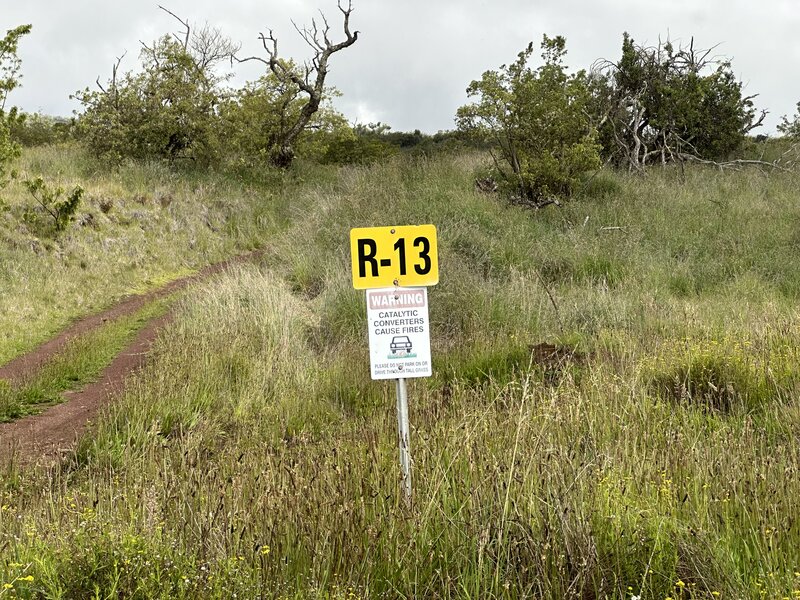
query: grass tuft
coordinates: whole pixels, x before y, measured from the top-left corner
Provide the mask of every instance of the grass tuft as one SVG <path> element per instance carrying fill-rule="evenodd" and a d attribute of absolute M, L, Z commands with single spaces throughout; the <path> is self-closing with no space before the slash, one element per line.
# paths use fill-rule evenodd
<path fill-rule="evenodd" d="M 776 346 L 773 338 L 771 345 L 756 352 L 751 341 L 726 338 L 696 341 L 685 340 L 667 345 L 655 360 L 646 361 L 645 374 L 649 387 L 656 395 L 685 404 L 726 412 L 736 409 L 751 411 L 770 405 L 774 401 L 782 402 L 791 398 L 798 386 L 796 354 L 789 346 Z"/>

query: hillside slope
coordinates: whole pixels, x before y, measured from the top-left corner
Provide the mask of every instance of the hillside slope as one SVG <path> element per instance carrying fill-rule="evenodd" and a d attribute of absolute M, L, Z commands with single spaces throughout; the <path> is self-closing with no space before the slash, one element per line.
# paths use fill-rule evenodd
<path fill-rule="evenodd" d="M 243 597 L 348 598 L 354 597 L 739 598 L 782 597 L 800 593 L 800 504 L 800 380 L 799 266 L 793 258 L 797 245 L 797 177 L 695 170 L 654 172 L 647 178 L 601 174 L 577 200 L 534 213 L 475 192 L 471 181 L 482 157 L 462 156 L 341 169 L 334 178 L 303 187 L 301 205 L 283 231 L 267 239 L 262 263 L 228 272 L 185 298 L 140 375 L 63 464 L 44 472 L 8 468 L 0 493 L 0 543 L 9 549 L 0 560 L 0 576 L 19 596 L 213 598 Z M 351 227 L 429 222 L 438 225 L 441 283 L 430 291 L 434 377 L 409 384 L 415 504 L 408 509 L 399 494 L 393 384 L 369 380 L 364 295 L 349 284 L 348 232 Z"/>

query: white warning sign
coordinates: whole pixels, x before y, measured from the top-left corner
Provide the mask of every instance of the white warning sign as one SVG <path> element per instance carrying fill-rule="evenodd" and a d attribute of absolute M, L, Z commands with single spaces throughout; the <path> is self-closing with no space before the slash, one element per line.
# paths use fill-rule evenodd
<path fill-rule="evenodd" d="M 427 288 L 386 288 L 366 290 L 371 370 L 372 379 L 387 379 L 427 377 L 432 375 L 427 294 Z"/>

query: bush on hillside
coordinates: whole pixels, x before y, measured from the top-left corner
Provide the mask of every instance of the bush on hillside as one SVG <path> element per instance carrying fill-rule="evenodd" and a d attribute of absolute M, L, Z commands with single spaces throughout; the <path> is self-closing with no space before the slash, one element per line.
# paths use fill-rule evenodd
<path fill-rule="evenodd" d="M 601 123 L 600 136 L 605 156 L 630 170 L 640 171 L 649 165 L 693 158 L 709 160 L 725 160 L 743 145 L 749 132 L 761 125 L 767 113 L 763 110 L 757 118 L 752 96 L 743 96 L 742 83 L 736 78 L 729 60 L 712 56 L 711 51 L 696 49 L 693 40 L 688 46 L 676 46 L 668 41 L 657 46 L 642 46 L 626 33 L 623 37 L 621 58 L 616 62 L 604 60 L 598 61 L 592 74 L 593 108 L 596 122 Z"/>
<path fill-rule="evenodd" d="M 37 177 L 33 179 L 26 179 L 23 183 L 30 194 L 37 203 L 27 208 L 23 217 L 26 223 L 42 233 L 56 235 L 65 230 L 74 217 L 84 193 L 82 186 L 77 186 L 65 195 L 65 190 L 61 187 L 52 187 L 46 183 L 42 177 Z"/>
<path fill-rule="evenodd" d="M 778 130 L 787 137 L 800 139 L 800 102 L 797 103 L 797 113 L 790 122 L 786 116 L 783 117 L 782 122 L 778 127 Z"/>
<path fill-rule="evenodd" d="M 119 59 L 114 67 L 110 81 L 96 90 L 83 89 L 74 95 L 83 105 L 84 111 L 78 121 L 78 131 L 91 152 L 97 156 L 116 162 L 126 158 L 145 159 L 190 160 L 205 164 L 213 163 L 219 157 L 216 113 L 222 97 L 221 85 L 229 76 L 217 74 L 216 68 L 236 51 L 234 44 L 217 30 L 206 26 L 194 32 L 186 23 L 185 38 L 164 36 L 151 45 L 144 45 L 140 54 L 141 71 L 118 76 Z"/>
<path fill-rule="evenodd" d="M 458 109 L 457 122 L 459 129 L 491 144 L 495 165 L 494 174 L 509 195 L 524 203 L 539 205 L 549 202 L 555 197 L 570 195 L 583 173 L 600 167 L 600 147 L 596 139 L 596 131 L 589 117 L 588 110 L 591 97 L 585 72 L 568 74 L 562 60 L 566 53 L 564 37 L 550 38 L 545 36 L 541 46 L 544 65 L 533 69 L 527 64 L 533 52 L 533 43 L 519 54 L 515 62 L 498 70 L 485 72 L 480 80 L 473 81 L 467 90 L 468 95 L 477 99 L 476 103 L 465 105 Z"/>
<path fill-rule="evenodd" d="M 38 113 L 26 113 L 11 126 L 10 135 L 14 141 L 24 147 L 32 147 L 41 146 L 63 142 L 70 138 L 72 127 L 71 121 L 63 118 L 52 117 Z"/>

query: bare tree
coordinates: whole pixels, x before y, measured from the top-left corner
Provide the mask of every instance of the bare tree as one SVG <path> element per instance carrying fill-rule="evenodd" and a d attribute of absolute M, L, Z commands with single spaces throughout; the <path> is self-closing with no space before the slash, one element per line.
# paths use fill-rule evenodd
<path fill-rule="evenodd" d="M 352 45 L 357 41 L 359 32 L 350 30 L 350 17 L 353 11 L 352 2 L 348 0 L 346 9 L 339 1 L 338 8 L 343 17 L 343 29 L 346 39 L 334 44 L 330 38 L 330 26 L 325 16 L 321 13 L 321 25 L 314 19 L 310 28 L 306 27 L 301 28 L 293 23 L 294 27 L 314 52 L 314 57 L 299 68 L 279 56 L 278 41 L 271 29 L 267 36 L 260 32 L 259 36 L 268 58 L 253 56 L 241 59 L 237 58 L 238 63 L 254 60 L 264 63 L 280 81 L 296 86 L 306 97 L 306 101 L 296 117 L 287 123 L 271 152 L 271 163 L 284 169 L 291 164 L 295 155 L 293 147 L 300 134 L 305 130 L 324 98 L 325 80 L 329 70 L 329 61 L 332 55 Z"/>

